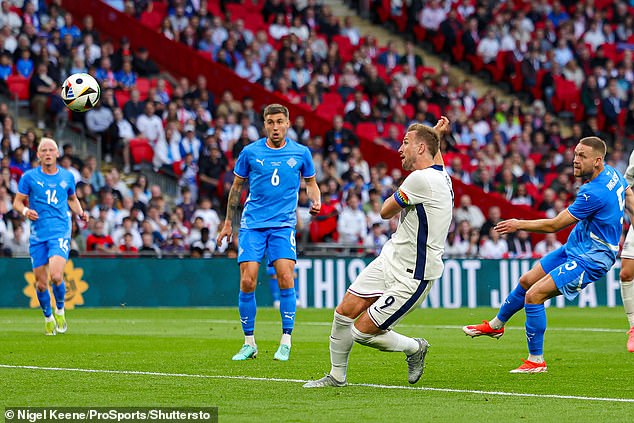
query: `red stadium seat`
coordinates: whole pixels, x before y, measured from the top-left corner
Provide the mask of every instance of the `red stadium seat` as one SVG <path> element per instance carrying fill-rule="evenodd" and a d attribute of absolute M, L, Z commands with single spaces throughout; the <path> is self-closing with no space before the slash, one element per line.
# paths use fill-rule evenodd
<path fill-rule="evenodd" d="M 136 139 L 131 139 L 129 144 L 130 152 L 134 164 L 139 164 L 143 162 L 152 163 L 153 159 L 154 153 L 153 149 L 148 140 L 141 138 L 134 138 Z"/>
<path fill-rule="evenodd" d="M 20 101 L 29 101 L 29 81 L 31 80 L 19 75 L 8 75 L 7 83 L 9 90 L 14 98 Z"/>
<path fill-rule="evenodd" d="M 378 137 L 379 137 L 379 133 L 376 124 L 372 122 L 362 122 L 357 124 L 355 132 L 359 138 L 363 137 L 368 139 L 373 140 Z"/>
<path fill-rule="evenodd" d="M 151 85 L 150 84 L 150 80 L 147 78 L 138 77 L 136 81 L 136 88 L 138 89 L 140 96 L 141 100 L 145 100 L 146 99 Z"/>

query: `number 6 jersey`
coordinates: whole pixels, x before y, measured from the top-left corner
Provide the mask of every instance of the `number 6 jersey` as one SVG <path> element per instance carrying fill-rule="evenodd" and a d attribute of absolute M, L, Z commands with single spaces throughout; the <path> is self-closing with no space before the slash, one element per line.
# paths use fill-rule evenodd
<path fill-rule="evenodd" d="M 65 169 L 58 167 L 56 173 L 52 175 L 47 174 L 42 171 L 41 166 L 24 173 L 19 182 L 18 187 L 18 193 L 28 196 L 29 202 L 28 208 L 37 211 L 38 219 L 31 222 L 31 232 L 30 237 L 31 241 L 42 241 L 59 238 L 70 238 L 71 232 L 71 224 L 68 197 L 75 194 L 75 183 L 73 175 Z"/>
<path fill-rule="evenodd" d="M 296 227 L 296 210 L 301 177 L 310 178 L 315 176 L 315 170 L 310 149 L 287 138 L 284 147 L 277 149 L 270 147 L 266 144 L 266 138 L 262 138 L 244 148 L 237 159 L 234 170 L 234 174 L 242 178 L 249 179 L 249 194 L 245 203 L 240 226 L 245 229 L 250 229 L 284 227 Z"/>

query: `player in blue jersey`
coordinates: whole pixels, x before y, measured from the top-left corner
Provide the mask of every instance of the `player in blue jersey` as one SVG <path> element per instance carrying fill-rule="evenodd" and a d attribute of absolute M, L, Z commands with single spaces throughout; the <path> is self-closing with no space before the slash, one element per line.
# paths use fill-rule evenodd
<path fill-rule="evenodd" d="M 230 190 L 225 221 L 217 240 L 219 246 L 225 237 L 230 240 L 232 233 L 232 220 L 237 210 L 245 181 L 249 179 L 249 194 L 245 202 L 238 237 L 238 261 L 240 268 L 240 289 L 238 305 L 241 323 L 245 337 L 244 345 L 232 359 L 239 361 L 256 357 L 258 351 L 254 335 L 256 311 L 255 291 L 259 266 L 266 251 L 267 259 L 275 268 L 280 289 L 280 312 L 282 320 L 282 336 L 279 348 L 273 357 L 277 360 L 286 361 L 290 358 L 291 336 L 294 325 L 296 306 L 294 283 L 294 268 L 296 260 L 295 230 L 296 222 L 296 211 L 301 178 L 305 179 L 308 196 L 312 203 L 310 211 L 315 216 L 321 208 L 319 189 L 315 179 L 315 171 L 310 149 L 285 137 L 290 124 L 288 108 L 278 104 L 271 104 L 264 109 L 264 125 L 267 135 L 244 148 L 237 159 L 234 170 L 235 178 Z"/>
<path fill-rule="evenodd" d="M 535 373 L 548 371 L 543 354 L 544 335 L 546 328 L 546 316 L 544 301 L 562 294 L 569 300 L 574 299 L 584 287 L 606 274 L 615 262 L 622 230 L 625 206 L 630 216 L 634 210 L 634 195 L 621 174 L 610 166 L 603 164 L 607 145 L 598 137 L 587 137 L 580 140 L 574 151 L 573 173 L 583 181 L 575 200 L 570 206 L 551 219 L 524 220 L 511 219 L 498 223 L 494 229 L 502 234 L 511 233 L 520 230 L 544 233 L 553 233 L 576 223 L 565 245 L 543 257 L 530 271 L 521 276 L 519 283 L 505 300 L 496 317 L 480 324 L 463 327 L 463 332 L 472 337 L 485 335 L 496 338 L 503 336 L 505 323 L 517 312 L 524 307 L 526 316 L 525 328 L 529 352 L 528 360 L 510 373 Z"/>
<path fill-rule="evenodd" d="M 71 217 L 69 209 L 84 220 L 88 222 L 89 215 L 83 209 L 75 193 L 75 183 L 73 175 L 69 171 L 57 166 L 59 150 L 55 140 L 43 137 L 36 152 L 41 165 L 24 173 L 19 182 L 18 189 L 13 205 L 14 209 L 31 221 L 29 251 L 35 276 L 37 296 L 45 318 L 45 335 L 67 332 L 67 325 L 64 312 L 65 284 L 63 280 L 64 267 L 69 256 L 71 235 Z M 49 278 L 52 283 L 52 287 L 57 309 L 52 310 L 48 284 Z"/>

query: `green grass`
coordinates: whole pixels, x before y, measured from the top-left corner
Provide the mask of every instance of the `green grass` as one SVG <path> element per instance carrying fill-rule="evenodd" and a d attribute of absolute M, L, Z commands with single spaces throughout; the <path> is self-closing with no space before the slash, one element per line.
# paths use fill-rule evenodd
<path fill-rule="evenodd" d="M 259 349 L 258 359 L 234 363 L 230 358 L 241 347 L 242 335 L 236 309 L 81 309 L 68 311 L 69 333 L 52 337 L 43 336 L 43 320 L 38 310 L 0 309 L 0 365 L 157 372 L 162 375 L 82 372 L 0 367 L 0 406 L 219 406 L 220 422 L 247 421 L 427 421 L 468 422 L 545 421 L 631 421 L 634 403 L 545 397 L 547 395 L 634 399 L 634 355 L 625 350 L 625 317 L 622 309 L 548 309 L 549 329 L 546 335 L 546 357 L 549 373 L 522 376 L 507 373 L 526 357 L 522 312 L 515 316 L 502 340 L 465 337 L 458 326 L 494 316 L 492 309 L 416 310 L 398 327 L 401 333 L 425 337 L 432 344 L 424 376 L 415 387 L 435 389 L 409 389 L 404 356 L 399 353 L 382 353 L 356 344 L 351 354 L 348 383 L 408 387 L 404 389 L 355 385 L 344 388 L 307 390 L 297 381 L 319 378 L 329 370 L 328 338 L 333 310 L 299 310 L 290 362 L 282 363 L 272 360 L 280 335 L 279 313 L 271 309 L 259 309 L 256 330 Z M 530 397 L 496 395 L 490 392 L 523 393 L 539 395 Z M 225 376 L 220 378 L 172 376 L 166 374 Z M 281 381 L 244 379 L 248 377 L 285 379 Z M 607 331 L 586 331 L 582 328 L 599 328 Z M 441 389 L 489 392 L 454 392 Z"/>

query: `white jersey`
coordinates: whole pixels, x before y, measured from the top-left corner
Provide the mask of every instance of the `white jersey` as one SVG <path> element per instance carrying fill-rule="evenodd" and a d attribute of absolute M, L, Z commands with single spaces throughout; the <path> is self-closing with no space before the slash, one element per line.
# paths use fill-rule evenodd
<path fill-rule="evenodd" d="M 436 165 L 420 170 L 416 170 L 407 176 L 395 195 L 400 195 L 399 203 L 404 203 L 406 207 L 401 213 L 400 221 L 397 229 L 381 252 L 385 252 L 387 261 L 395 274 L 405 275 L 418 280 L 436 280 L 442 275 L 444 267 L 442 259 L 445 243 L 452 218 L 453 206 L 453 193 L 451 179 L 442 166 Z"/>

